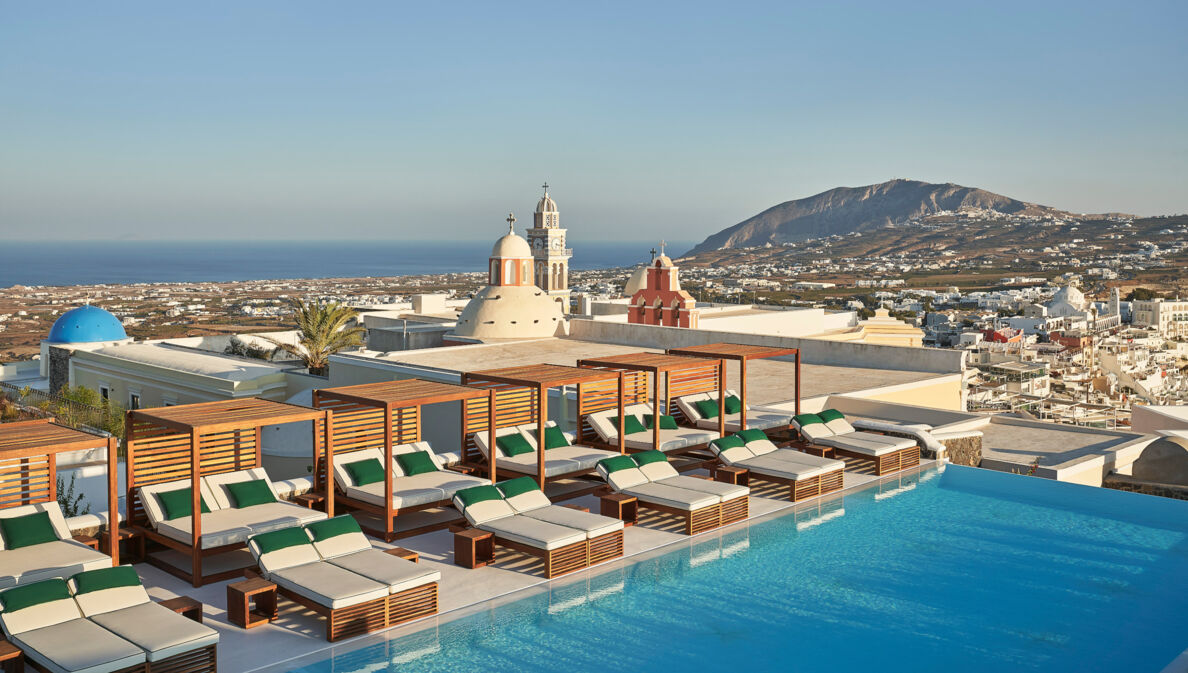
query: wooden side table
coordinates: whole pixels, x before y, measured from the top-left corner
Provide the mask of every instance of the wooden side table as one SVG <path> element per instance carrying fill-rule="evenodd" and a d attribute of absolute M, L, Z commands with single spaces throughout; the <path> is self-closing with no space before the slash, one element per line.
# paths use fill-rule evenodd
<path fill-rule="evenodd" d="M 203 622 L 203 603 L 187 596 L 182 596 L 174 598 L 158 601 L 158 604 L 177 613 L 199 623 Z"/>
<path fill-rule="evenodd" d="M 0 669 L 8 673 L 23 673 L 24 669 L 24 660 L 23 653 L 19 648 L 9 641 L 0 639 Z"/>
<path fill-rule="evenodd" d="M 81 543 L 97 551 L 99 550 L 99 538 L 88 535 L 74 535 L 72 539 L 77 542 Z"/>
<path fill-rule="evenodd" d="M 414 563 L 419 562 L 419 553 L 402 547 L 392 547 L 394 548 L 384 549 L 385 553 L 405 559 Z"/>
<path fill-rule="evenodd" d="M 589 507 L 573 504 L 561 505 L 566 508 L 575 510 L 577 511 L 589 513 L 590 510 Z"/>
<path fill-rule="evenodd" d="M 635 496 L 612 492 L 599 495 L 600 501 L 600 511 L 602 515 L 622 520 L 625 526 L 630 526 L 636 524 L 638 517 L 638 502 Z"/>
<path fill-rule="evenodd" d="M 715 480 L 721 482 L 736 485 L 745 486 L 749 486 L 749 470 L 745 468 L 726 466 L 717 466 L 713 475 Z"/>
<path fill-rule="evenodd" d="M 476 466 L 457 464 L 446 466 L 447 470 L 469 475 L 477 473 L 478 469 Z"/>
<path fill-rule="evenodd" d="M 229 621 L 245 629 L 249 629 L 272 621 L 277 618 L 277 588 L 275 584 L 261 578 L 253 578 L 232 583 L 227 586 L 227 611 Z M 255 607 L 251 607 L 254 601 Z"/>
<path fill-rule="evenodd" d="M 485 566 L 491 563 L 494 558 L 494 537 L 492 533 L 470 528 L 454 532 L 454 544 L 455 564 L 465 568 L 472 569 Z"/>
<path fill-rule="evenodd" d="M 121 545 L 121 552 L 120 557 L 122 562 L 133 563 L 143 561 L 145 554 L 145 539 L 142 532 L 121 526 L 117 531 L 117 544 Z M 103 533 L 100 537 L 101 550 L 110 555 L 111 551 L 108 547 L 109 536 Z"/>
<path fill-rule="evenodd" d="M 324 510 L 325 506 L 326 496 L 324 493 L 318 493 L 308 492 L 294 497 L 293 502 L 311 509 L 318 510 Z"/>

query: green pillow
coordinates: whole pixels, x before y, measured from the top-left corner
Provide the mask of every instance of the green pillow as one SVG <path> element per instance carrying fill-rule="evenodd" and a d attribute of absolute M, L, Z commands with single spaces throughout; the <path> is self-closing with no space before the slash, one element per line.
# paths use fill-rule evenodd
<path fill-rule="evenodd" d="M 724 404 L 726 413 L 729 414 L 735 414 L 740 413 L 742 406 L 741 401 L 737 396 L 731 395 L 726 397 Z"/>
<path fill-rule="evenodd" d="M 526 453 L 530 453 L 534 450 L 525 438 L 519 432 L 496 437 L 496 445 L 505 456 L 510 457 Z"/>
<path fill-rule="evenodd" d="M 570 446 L 570 442 L 562 430 L 558 426 L 545 427 L 545 438 L 544 447 L 546 450 L 568 446 Z M 539 433 L 534 430 L 533 433 L 539 444 Z"/>
<path fill-rule="evenodd" d="M 510 498 L 539 489 L 538 483 L 531 477 L 526 476 L 500 482 L 496 485 L 504 498 Z"/>
<path fill-rule="evenodd" d="M 59 540 L 48 513 L 43 511 L 22 516 L 0 519 L 0 531 L 8 549 L 15 549 Z"/>
<path fill-rule="evenodd" d="M 667 456 L 662 452 L 658 450 L 651 450 L 635 454 L 631 457 L 637 465 L 641 466 L 652 463 L 663 462 L 668 462 Z"/>
<path fill-rule="evenodd" d="M 743 442 L 748 443 L 759 440 L 766 440 L 767 438 L 766 434 L 761 429 L 747 429 L 736 434 Z"/>
<path fill-rule="evenodd" d="M 79 595 L 113 588 L 135 586 L 140 586 L 141 582 L 136 570 L 130 565 L 114 567 L 82 572 L 72 576 Z"/>
<path fill-rule="evenodd" d="M 66 580 L 54 578 L 8 589 L 0 594 L 0 602 L 3 606 L 5 612 L 15 612 L 30 607 L 53 601 L 72 598 Z"/>
<path fill-rule="evenodd" d="M 710 444 L 716 447 L 719 451 L 723 451 L 734 448 L 745 446 L 745 442 L 741 438 L 736 435 L 729 435 L 731 436 L 722 437 L 711 441 Z"/>
<path fill-rule="evenodd" d="M 255 542 L 261 555 L 287 548 L 311 543 L 308 535 L 303 528 L 297 526 L 252 536 L 250 539 Z"/>
<path fill-rule="evenodd" d="M 492 485 L 482 485 L 459 490 L 455 495 L 461 502 L 464 508 L 468 507 L 479 502 L 491 500 L 501 500 L 503 497 L 498 488 Z"/>
<path fill-rule="evenodd" d="M 357 532 L 362 533 L 360 526 L 353 516 L 346 514 L 308 524 L 304 527 L 311 533 L 315 541 L 320 541 L 341 535 Z"/>
<path fill-rule="evenodd" d="M 395 458 L 398 464 L 404 472 L 406 476 L 414 476 L 414 475 L 438 471 L 438 466 L 431 454 L 427 451 L 416 451 L 397 455 Z"/>
<path fill-rule="evenodd" d="M 666 430 L 675 430 L 679 428 L 674 417 L 666 415 L 660 415 L 660 428 Z M 646 429 L 650 430 L 653 429 L 655 415 L 650 414 L 645 416 Z"/>
<path fill-rule="evenodd" d="M 719 404 L 717 400 L 699 400 L 694 403 L 695 407 L 704 419 L 708 419 L 717 418 L 719 415 Z"/>
<path fill-rule="evenodd" d="M 190 486 L 180 489 L 158 493 L 157 496 L 164 511 L 166 521 L 179 518 L 191 516 L 192 512 L 192 498 Z M 200 498 L 200 513 L 209 513 L 210 511 L 203 498 Z"/>
<path fill-rule="evenodd" d="M 628 435 L 640 432 L 644 432 L 647 430 L 635 415 L 626 415 L 623 421 L 624 425 L 624 434 Z M 619 421 L 619 416 L 613 416 L 609 419 L 613 428 L 617 432 Z"/>
<path fill-rule="evenodd" d="M 375 458 L 371 458 L 345 464 L 345 469 L 357 487 L 385 480 L 385 473 L 383 467 L 379 459 Z"/>
<path fill-rule="evenodd" d="M 793 421 L 800 427 L 804 427 L 808 425 L 825 422 L 816 414 L 800 414 L 793 417 Z"/>
<path fill-rule="evenodd" d="M 629 456 L 622 455 L 603 459 L 598 462 L 598 465 L 603 467 L 604 471 L 608 474 L 624 469 L 638 468 L 638 464 Z"/>
<path fill-rule="evenodd" d="M 244 508 L 257 505 L 277 502 L 276 498 L 267 482 L 262 479 L 225 484 L 234 502 L 235 508 Z"/>
<path fill-rule="evenodd" d="M 828 423 L 832 421 L 841 419 L 845 420 L 845 415 L 835 409 L 827 409 L 816 414 L 823 422 Z"/>

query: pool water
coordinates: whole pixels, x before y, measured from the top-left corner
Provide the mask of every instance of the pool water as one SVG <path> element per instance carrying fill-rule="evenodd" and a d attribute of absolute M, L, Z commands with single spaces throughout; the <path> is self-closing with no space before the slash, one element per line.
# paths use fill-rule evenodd
<path fill-rule="evenodd" d="M 313 673 L 357 671 L 572 671 L 851 671 L 1160 671 L 1188 646 L 1188 503 L 965 468 L 928 470 L 738 529 L 692 539 L 674 550 L 604 573 L 549 585 L 520 600 L 483 608 L 403 638 L 374 637 L 322 661 L 292 663 L 284 668 Z"/>

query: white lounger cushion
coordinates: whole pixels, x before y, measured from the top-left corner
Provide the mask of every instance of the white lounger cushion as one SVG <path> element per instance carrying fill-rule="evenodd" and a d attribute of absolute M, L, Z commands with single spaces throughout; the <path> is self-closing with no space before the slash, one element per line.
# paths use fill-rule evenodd
<path fill-rule="evenodd" d="M 253 534 L 253 530 L 247 524 L 249 517 L 242 515 L 241 510 L 231 509 L 229 510 L 218 510 L 202 515 L 202 522 L 200 542 L 200 548 L 207 549 L 233 544 L 244 543 Z M 157 532 L 172 539 L 188 544 L 192 542 L 192 517 L 181 517 L 168 521 L 164 521 L 157 526 Z"/>
<path fill-rule="evenodd" d="M 856 431 L 854 427 L 844 418 L 837 418 L 826 423 L 826 425 L 834 434 L 841 435 L 851 433 Z"/>
<path fill-rule="evenodd" d="M 440 572 L 374 548 L 367 549 L 335 557 L 326 562 L 387 586 L 390 593 L 397 593 L 440 580 Z"/>
<path fill-rule="evenodd" d="M 522 433 L 519 426 L 511 427 L 498 428 L 495 432 L 496 439 L 511 435 L 520 434 L 526 439 L 531 447 L 535 450 L 536 446 L 535 440 L 531 433 Z M 488 431 L 479 432 L 474 434 L 476 445 L 484 456 L 489 457 L 490 453 L 490 444 L 488 440 Z M 500 462 L 512 459 L 499 452 L 495 458 Z M 521 454 L 515 457 L 520 457 L 529 454 Z M 535 428 L 534 424 L 530 427 Z"/>
<path fill-rule="evenodd" d="M 65 520 L 58 503 L 54 501 L 27 505 L 0 510 L 0 519 L 14 518 L 42 512 L 48 513 L 50 521 L 59 540 L 70 540 L 73 536 Z M 7 549 L 2 536 L 0 536 L 0 550 Z"/>
<path fill-rule="evenodd" d="M 709 494 L 657 483 L 646 482 L 620 490 L 625 494 L 635 496 L 641 501 L 664 505 L 687 511 L 692 511 L 721 503 L 720 497 Z"/>
<path fill-rule="evenodd" d="M 723 502 L 728 501 L 749 495 L 749 488 L 745 486 L 734 485 L 707 479 L 702 479 L 691 476 L 674 476 L 653 483 L 667 485 L 716 496 Z"/>
<path fill-rule="evenodd" d="M 4 632 L 10 636 L 32 631 L 77 619 L 81 619 L 83 616 L 77 604 L 73 598 L 63 598 L 27 607 L 18 611 L 9 611 L 0 613 L 0 621 L 3 625 Z"/>
<path fill-rule="evenodd" d="M 558 505 L 547 506 L 531 510 L 523 515 L 538 520 L 585 532 L 586 536 L 591 539 L 623 529 L 623 522 L 618 519 L 581 511 Z"/>
<path fill-rule="evenodd" d="M 799 428 L 800 433 L 809 441 L 819 443 L 822 439 L 830 437 L 834 435 L 833 431 L 829 429 L 829 427 L 823 423 L 811 423 Z"/>
<path fill-rule="evenodd" d="M 510 472 L 535 476 L 538 472 L 538 453 L 534 451 L 510 457 L 497 456 L 496 463 L 496 469 L 500 471 L 505 469 Z M 583 469 L 579 462 L 551 455 L 563 449 L 553 449 L 545 452 L 545 478 L 578 472 Z"/>
<path fill-rule="evenodd" d="M 324 559 L 329 560 L 335 557 L 364 550 L 372 549 L 372 545 L 364 533 L 360 532 L 351 532 L 332 536 L 322 540 L 314 540 L 312 543 L 320 556 Z"/>
<path fill-rule="evenodd" d="M 893 443 L 871 438 L 872 437 L 884 437 L 870 433 L 856 433 L 846 435 L 836 435 L 820 439 L 814 442 L 821 445 L 869 456 L 876 457 L 895 452 L 915 445 L 915 441 L 899 438 L 888 438 L 898 440 Z"/>
<path fill-rule="evenodd" d="M 532 518 L 526 515 L 513 515 L 483 522 L 475 527 L 511 541 L 546 550 L 551 550 L 577 543 L 585 542 L 587 535 L 582 531 Z M 474 507 L 491 501 L 487 501 L 471 506 L 468 511 Z"/>
<path fill-rule="evenodd" d="M 347 465 L 364 460 L 375 459 L 383 466 L 383 454 L 377 449 L 364 449 L 342 454 L 335 454 L 333 458 L 333 469 L 335 481 L 339 488 L 346 490 L 354 486 L 354 482 L 346 468 Z M 393 470 L 394 477 L 403 473 Z"/>
<path fill-rule="evenodd" d="M 638 468 L 621 469 L 607 475 L 604 475 L 609 485 L 617 491 L 622 491 L 626 489 L 641 484 L 649 483 L 648 477 Z"/>
<path fill-rule="evenodd" d="M 760 475 L 766 474 L 794 480 L 798 480 L 811 478 L 844 468 L 844 462 L 836 460 L 801 454 L 806 460 L 799 460 L 792 456 L 776 457 L 770 455 L 750 459 L 736 464 Z"/>
<path fill-rule="evenodd" d="M 166 520 L 164 510 L 158 497 L 159 493 L 168 492 L 192 487 L 193 482 L 189 479 L 184 479 L 144 486 L 138 488 L 140 498 L 148 518 L 153 527 L 157 527 Z M 199 489 L 201 497 L 209 509 L 214 510 L 220 509 L 220 505 L 208 488 L 204 480 L 199 479 Z"/>
<path fill-rule="evenodd" d="M 68 621 L 26 632 L 12 638 L 14 643 L 31 659 L 52 673 L 109 673 L 142 664 L 147 660 L 144 650 L 91 621 L 81 618 Z"/>
<path fill-rule="evenodd" d="M 504 500 L 510 505 L 515 513 L 520 514 L 539 509 L 553 506 L 551 502 L 544 492 L 538 489 L 534 489 L 509 497 L 505 496 Z"/>
<path fill-rule="evenodd" d="M 326 607 L 334 609 L 350 606 L 385 597 L 389 594 L 388 586 L 367 578 L 325 561 L 321 561 L 292 567 L 268 573 L 268 579 L 279 585 Z"/>
<path fill-rule="evenodd" d="M 611 409 L 588 415 L 587 419 L 603 441 L 612 444 L 617 442 L 618 434 L 618 424 L 612 424 L 610 419 L 618 415 L 618 409 Z M 643 416 L 652 413 L 650 404 L 634 404 L 624 406 L 624 422 L 627 416 L 635 416 L 640 423 L 644 424 Z"/>
<path fill-rule="evenodd" d="M 88 618 L 101 614 L 151 602 L 149 595 L 143 585 L 138 584 L 134 586 L 122 586 L 79 594 L 75 593 L 74 598 L 83 615 Z M 72 579 L 70 583 L 72 593 L 77 592 L 77 586 Z"/>
<path fill-rule="evenodd" d="M 275 499 L 280 499 L 264 468 L 257 467 L 250 469 L 205 476 L 201 480 L 216 502 L 207 504 L 210 509 L 229 509 L 235 507 L 235 502 L 227 487 L 230 484 L 258 480 L 264 480 L 268 485 Z"/>
<path fill-rule="evenodd" d="M 753 411 L 748 411 L 746 422 L 748 429 L 767 429 L 785 427 L 789 425 L 790 416 L 778 414 Z M 740 414 L 727 414 L 726 419 L 726 428 L 728 432 L 738 432 L 740 428 Z M 711 419 L 700 419 L 696 421 L 697 427 L 709 430 L 717 430 L 719 426 L 718 418 Z"/>
<path fill-rule="evenodd" d="M 216 631 L 151 601 L 133 606 L 97 615 L 90 619 L 94 622 L 146 651 L 148 661 L 159 661 L 181 653 L 216 644 L 219 638 Z"/>
<path fill-rule="evenodd" d="M 393 507 L 400 509 L 450 500 L 457 491 L 474 486 L 489 484 L 488 480 L 451 471 L 442 470 L 409 476 L 405 476 L 393 479 Z M 385 484 L 381 481 L 372 483 L 361 487 L 350 487 L 346 489 L 347 495 L 357 500 L 381 507 L 384 505 Z"/>
<path fill-rule="evenodd" d="M 72 539 L 64 539 L 0 552 L 0 590 L 20 584 L 25 584 L 53 578 L 67 578 L 82 571 L 99 569 L 111 566 L 111 557 L 94 550 Z"/>
<path fill-rule="evenodd" d="M 661 429 L 659 433 L 659 446 L 653 446 L 655 438 L 653 429 L 626 435 L 624 443 L 627 448 L 649 450 L 655 448 L 663 452 L 670 452 L 701 442 L 690 442 L 695 437 L 708 436 L 701 432 L 691 429 L 677 430 Z"/>

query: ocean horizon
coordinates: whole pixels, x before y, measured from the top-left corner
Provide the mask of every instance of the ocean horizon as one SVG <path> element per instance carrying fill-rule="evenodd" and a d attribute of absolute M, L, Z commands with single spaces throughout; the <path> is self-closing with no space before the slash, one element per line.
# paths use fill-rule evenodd
<path fill-rule="evenodd" d="M 491 241 L 286 241 L 282 242 L 246 241 L 93 242 L 89 241 L 53 242 L 0 242 L 0 289 L 17 285 L 60 286 L 145 283 L 220 282 L 281 279 L 401 276 L 486 271 Z M 570 269 L 585 270 L 633 266 L 648 261 L 654 241 L 569 241 L 574 251 Z M 684 252 L 696 245 L 693 241 L 672 242 L 668 250 Z"/>

